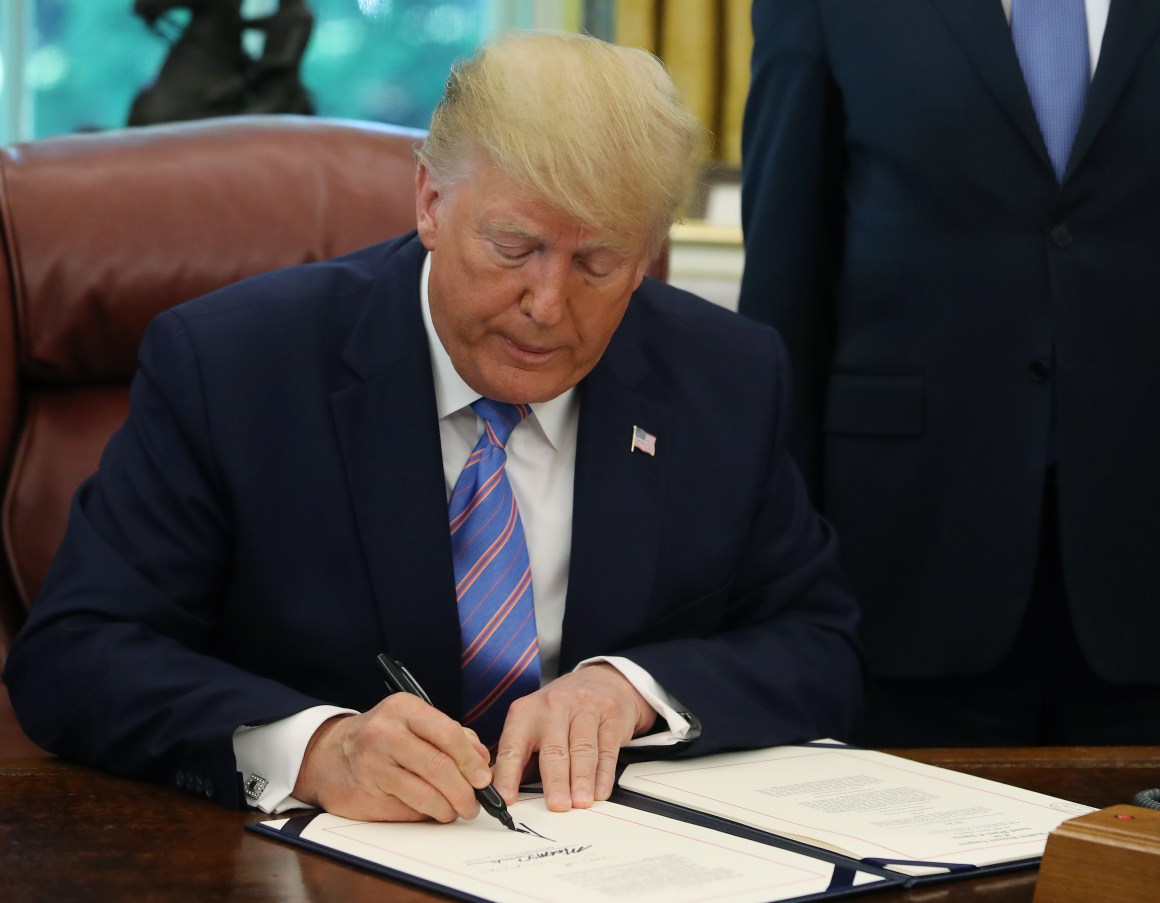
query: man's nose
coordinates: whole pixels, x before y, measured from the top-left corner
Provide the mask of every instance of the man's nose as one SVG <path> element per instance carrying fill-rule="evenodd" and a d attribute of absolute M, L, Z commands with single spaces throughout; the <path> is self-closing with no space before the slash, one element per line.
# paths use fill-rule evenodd
<path fill-rule="evenodd" d="M 568 296 L 568 283 L 571 276 L 571 260 L 557 259 L 545 254 L 529 274 L 530 278 L 525 288 L 521 303 L 521 311 L 535 321 L 539 326 L 550 327 L 556 325 L 562 320 L 566 309 Z"/>

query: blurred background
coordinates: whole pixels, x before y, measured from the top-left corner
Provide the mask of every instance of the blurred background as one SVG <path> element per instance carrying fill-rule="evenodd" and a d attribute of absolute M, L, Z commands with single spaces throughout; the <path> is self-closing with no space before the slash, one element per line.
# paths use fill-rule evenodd
<path fill-rule="evenodd" d="M 171 44 L 133 12 L 133 0 L 3 0 L 2 45 L 3 143 L 76 131 L 123 127 L 134 95 L 155 78 Z M 452 59 L 470 54 L 481 39 L 504 22 L 506 15 L 522 18 L 518 5 L 474 0 L 308 0 L 315 21 L 299 74 L 314 97 L 319 115 L 378 120 L 422 128 L 439 96 Z M 242 0 L 242 14 L 249 20 L 275 13 L 279 0 Z M 177 33 L 191 18 L 190 10 L 177 8 L 161 23 L 169 33 Z M 260 57 L 262 35 L 256 31 L 247 34 L 249 54 Z"/>
<path fill-rule="evenodd" d="M 713 154 L 692 209 L 674 234 L 673 281 L 733 308 L 742 264 L 739 204 L 740 129 L 752 43 L 749 0 L 305 0 L 293 0 L 313 18 L 296 73 L 317 115 L 379 121 L 424 128 L 454 59 L 468 56 L 493 31 L 507 27 L 583 30 L 610 41 L 651 50 L 665 61 L 689 104 L 715 137 Z M 276 15 L 286 0 L 136 0 L 99 0 L 0 0 L 0 145 L 75 132 L 125 128 L 136 96 L 153 86 L 176 41 L 189 29 L 195 6 L 202 17 L 213 7 L 254 22 Z M 265 40 L 281 40 L 271 28 L 246 28 L 241 52 L 253 60 L 262 59 Z"/>

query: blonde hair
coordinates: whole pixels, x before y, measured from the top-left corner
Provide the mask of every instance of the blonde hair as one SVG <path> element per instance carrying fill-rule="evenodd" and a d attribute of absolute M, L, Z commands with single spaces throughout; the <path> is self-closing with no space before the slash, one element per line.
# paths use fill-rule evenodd
<path fill-rule="evenodd" d="M 435 180 L 451 184 L 466 177 L 481 157 L 568 214 L 628 248 L 643 238 L 648 252 L 656 254 L 687 199 L 707 148 L 707 135 L 694 116 L 684 107 L 662 62 L 647 52 L 606 43 L 586 35 L 548 32 L 506 32 L 486 43 L 474 58 L 454 65 L 442 99 L 433 114 L 427 139 L 416 154 Z"/>

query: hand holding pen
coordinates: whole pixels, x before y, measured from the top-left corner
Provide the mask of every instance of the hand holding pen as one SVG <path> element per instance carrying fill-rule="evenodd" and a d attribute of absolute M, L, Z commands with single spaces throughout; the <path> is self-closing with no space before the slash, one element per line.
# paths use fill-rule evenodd
<path fill-rule="evenodd" d="M 363 821 L 413 821 L 429 819 L 445 823 L 477 815 L 479 805 L 475 788 L 487 786 L 492 780 L 486 748 L 466 729 L 413 692 L 392 692 L 366 712 L 331 716 L 316 729 L 305 750 L 292 795 L 301 802 L 341 816 Z"/>
<path fill-rule="evenodd" d="M 378 664 L 390 693 L 408 693 L 419 697 L 429 704 L 432 704 L 430 698 L 405 667 L 384 654 L 380 654 L 377 658 Z M 475 788 L 475 796 L 483 810 L 500 821 L 504 826 L 513 831 L 517 830 L 514 822 L 502 798 L 493 786 L 489 785 L 483 789 Z"/>

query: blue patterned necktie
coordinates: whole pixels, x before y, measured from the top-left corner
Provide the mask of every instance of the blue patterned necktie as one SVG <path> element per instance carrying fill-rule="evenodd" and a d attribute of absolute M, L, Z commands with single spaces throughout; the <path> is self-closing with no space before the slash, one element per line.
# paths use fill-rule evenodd
<path fill-rule="evenodd" d="M 463 723 L 474 729 L 489 748 L 498 740 L 510 702 L 540 688 L 540 666 L 530 566 L 522 523 L 506 470 L 505 445 L 513 429 L 530 413 L 530 407 L 480 399 L 471 406 L 484 423 L 484 430 L 455 485 L 448 508 L 462 641 Z"/>
<path fill-rule="evenodd" d="M 1011 11 L 1012 37 L 1030 96 L 1057 178 L 1062 179 L 1082 114 L 1090 79 L 1090 67 L 1085 0 L 1013 0 Z"/>

